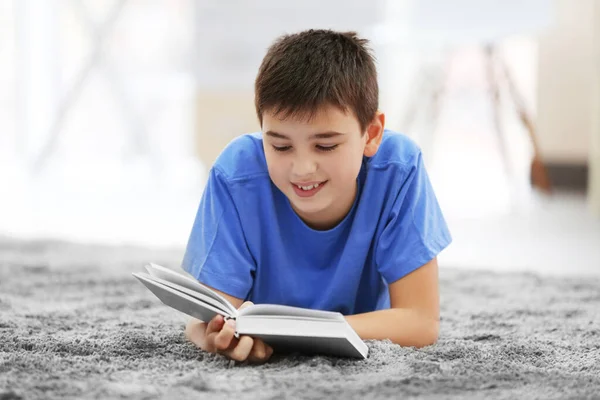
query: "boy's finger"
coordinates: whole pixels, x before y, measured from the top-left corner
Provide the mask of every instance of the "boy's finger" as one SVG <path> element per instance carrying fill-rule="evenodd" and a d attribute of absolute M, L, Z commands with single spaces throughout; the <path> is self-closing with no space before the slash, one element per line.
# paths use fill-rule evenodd
<path fill-rule="evenodd" d="M 253 345 L 254 340 L 249 336 L 242 336 L 239 340 L 238 344 L 232 350 L 227 353 L 227 356 L 232 359 L 237 361 L 242 362 L 246 360 L 252 351 Z"/>
<path fill-rule="evenodd" d="M 224 317 L 220 315 L 216 315 L 215 317 L 211 319 L 207 325 L 206 332 L 207 335 L 212 333 L 214 332 L 218 332 L 222 329 L 224 322 Z"/>
<path fill-rule="evenodd" d="M 243 303 L 239 308 L 239 310 L 243 309 L 252 305 L 253 305 L 253 302 L 249 301 L 247 301 Z"/>
<path fill-rule="evenodd" d="M 267 344 L 265 342 L 264 346 L 265 344 L 265 350 L 267 354 L 267 357 L 271 357 L 270 356 L 273 352 L 273 348 Z"/>
<path fill-rule="evenodd" d="M 263 342 L 265 348 L 265 352 L 264 356 L 260 358 L 256 357 L 253 358 L 253 362 L 259 363 L 263 363 L 269 360 L 271 357 L 274 351 L 272 347 Z M 252 353 L 251 356 L 252 358 Z"/>
<path fill-rule="evenodd" d="M 234 339 L 235 331 L 235 321 L 229 319 L 223 326 L 220 332 L 217 333 L 214 340 L 214 344 L 217 349 L 222 351 L 228 349 L 231 345 Z"/>
<path fill-rule="evenodd" d="M 260 361 L 266 358 L 267 353 L 266 346 L 262 340 L 257 338 L 254 338 L 254 342 L 252 350 L 250 354 L 250 359 Z"/>

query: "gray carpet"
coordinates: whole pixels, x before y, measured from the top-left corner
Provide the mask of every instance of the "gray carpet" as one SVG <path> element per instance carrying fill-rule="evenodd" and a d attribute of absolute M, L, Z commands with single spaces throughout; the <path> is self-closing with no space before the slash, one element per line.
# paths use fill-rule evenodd
<path fill-rule="evenodd" d="M 220 356 L 202 353 L 183 339 L 183 317 L 162 304 L 129 274 L 150 260 L 172 267 L 178 266 L 181 251 L 153 251 L 131 248 L 106 248 L 58 243 L 26 243 L 2 240 L 0 244 L 0 399 L 77 398 L 145 398 L 269 399 L 274 398 L 440 398 L 600 398 L 600 280 L 596 278 L 544 278 L 527 274 L 502 274 L 445 269 L 441 270 L 442 317 L 440 338 L 437 344 L 424 349 L 402 348 L 389 342 L 370 342 L 370 359 L 363 361 L 295 355 L 274 357 L 268 364 L 261 366 L 234 365 Z"/>

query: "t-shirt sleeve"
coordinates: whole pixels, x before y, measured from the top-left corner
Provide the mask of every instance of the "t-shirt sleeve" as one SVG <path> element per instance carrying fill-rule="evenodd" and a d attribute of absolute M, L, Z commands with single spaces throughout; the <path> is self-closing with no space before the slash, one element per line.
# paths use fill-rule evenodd
<path fill-rule="evenodd" d="M 246 299 L 253 283 L 253 278 L 256 264 L 247 245 L 237 209 L 228 186 L 225 176 L 213 167 L 210 172 L 200 203 L 187 245 L 182 264 L 182 268 L 201 282 L 207 285 L 237 298 Z"/>
<path fill-rule="evenodd" d="M 388 284 L 401 278 L 430 261 L 452 242 L 451 236 L 424 165 L 420 151 L 405 175 L 406 177 L 394 194 L 396 196 L 387 215 L 387 222 L 379 238 L 376 248 L 375 258 L 379 271 Z"/>

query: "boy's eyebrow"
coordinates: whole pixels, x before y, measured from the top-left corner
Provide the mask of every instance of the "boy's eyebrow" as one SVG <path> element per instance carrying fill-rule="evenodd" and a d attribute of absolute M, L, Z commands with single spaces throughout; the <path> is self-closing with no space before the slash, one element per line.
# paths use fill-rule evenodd
<path fill-rule="evenodd" d="M 339 132 L 333 131 L 329 131 L 327 132 L 319 133 L 311 135 L 309 139 L 325 139 L 343 135 L 345 134 Z M 272 131 L 268 130 L 270 131 L 265 132 L 265 135 L 281 139 L 290 139 L 289 137 L 283 134 Z"/>

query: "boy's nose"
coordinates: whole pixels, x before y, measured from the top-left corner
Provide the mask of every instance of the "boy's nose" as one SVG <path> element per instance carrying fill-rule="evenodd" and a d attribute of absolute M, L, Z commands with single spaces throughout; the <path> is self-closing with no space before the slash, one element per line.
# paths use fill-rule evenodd
<path fill-rule="evenodd" d="M 297 178 L 307 177 L 314 174 L 317 169 L 317 163 L 313 160 L 309 158 L 298 158 L 293 161 L 292 171 L 293 175 Z"/>

